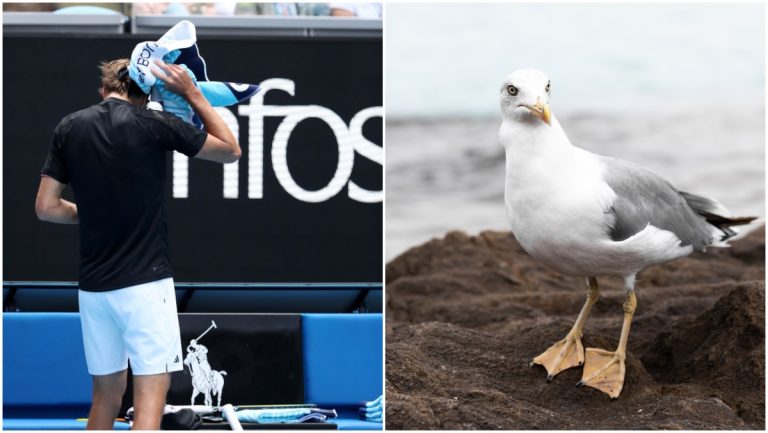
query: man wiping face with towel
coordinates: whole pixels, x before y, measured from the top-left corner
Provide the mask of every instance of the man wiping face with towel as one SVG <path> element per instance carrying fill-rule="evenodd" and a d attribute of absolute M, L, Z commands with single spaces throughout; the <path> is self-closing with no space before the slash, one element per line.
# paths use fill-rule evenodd
<path fill-rule="evenodd" d="M 126 388 L 128 360 L 133 372 L 135 420 L 132 428 L 158 430 L 170 381 L 169 373 L 183 369 L 172 269 L 169 259 L 163 198 L 167 153 L 175 150 L 188 156 L 223 163 L 237 162 L 241 154 L 238 141 L 183 67 L 153 59 L 149 69 L 165 88 L 186 102 L 202 124 L 204 131 L 174 114 L 146 109 L 147 95 L 128 73 L 129 59 L 121 59 L 102 64 L 101 96 L 102 102 L 64 117 L 55 129 L 50 151 L 44 166 L 36 202 L 36 212 L 40 220 L 65 224 L 79 224 L 81 261 L 79 303 L 86 358 L 89 372 L 93 378 L 93 401 L 87 425 L 89 429 L 112 429 Z M 62 199 L 62 192 L 67 184 L 72 186 L 77 204 Z"/>

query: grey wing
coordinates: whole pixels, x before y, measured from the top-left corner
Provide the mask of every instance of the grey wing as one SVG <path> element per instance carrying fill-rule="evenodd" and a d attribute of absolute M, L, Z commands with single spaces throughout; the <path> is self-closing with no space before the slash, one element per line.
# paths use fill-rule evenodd
<path fill-rule="evenodd" d="M 683 246 L 690 245 L 698 252 L 713 242 L 713 228 L 689 206 L 684 197 L 666 180 L 649 170 L 631 163 L 613 158 L 600 157 L 605 166 L 604 179 L 616 194 L 616 198 L 610 209 L 606 211 L 612 214 L 614 221 L 609 232 L 613 240 L 620 241 L 628 238 L 641 231 L 649 224 L 661 229 L 671 231 L 680 239 Z"/>

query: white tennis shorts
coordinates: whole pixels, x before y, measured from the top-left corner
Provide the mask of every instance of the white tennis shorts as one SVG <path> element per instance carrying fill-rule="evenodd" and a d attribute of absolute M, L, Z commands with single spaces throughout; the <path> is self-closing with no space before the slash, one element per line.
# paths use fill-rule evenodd
<path fill-rule="evenodd" d="M 105 375 L 126 370 L 129 359 L 133 375 L 150 375 L 183 370 L 183 360 L 173 278 L 167 278 L 156 281 L 105 292 L 97 292 L 79 291 L 79 306 L 86 359 L 89 373 L 93 375 Z"/>

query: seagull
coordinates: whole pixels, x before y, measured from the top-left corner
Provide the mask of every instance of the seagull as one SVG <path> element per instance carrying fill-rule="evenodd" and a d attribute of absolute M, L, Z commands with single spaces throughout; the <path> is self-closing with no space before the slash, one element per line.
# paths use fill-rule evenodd
<path fill-rule="evenodd" d="M 547 381 L 565 369 L 583 365 L 582 380 L 576 385 L 593 387 L 616 399 L 622 391 L 625 375 L 626 350 L 631 321 L 636 308 L 635 281 L 637 273 L 647 267 L 680 258 L 709 247 L 726 247 L 728 239 L 737 233 L 732 227 L 750 223 L 755 217 L 732 218 L 722 204 L 711 197 L 679 191 L 669 182 L 652 171 L 627 161 L 595 154 L 573 145 L 549 107 L 551 84 L 547 75 L 540 71 L 527 69 L 516 71 L 507 76 L 500 89 L 500 105 L 503 118 L 498 134 L 506 156 L 505 205 L 513 234 L 525 251 L 540 263 L 563 274 L 585 278 L 587 283 L 586 301 L 572 328 L 564 338 L 533 359 L 531 365 L 540 364 L 548 371 Z M 615 276 L 623 278 L 627 296 L 623 304 L 624 320 L 617 349 L 613 351 L 591 348 L 584 350 L 581 340 L 584 324 L 599 295 L 597 276 Z"/>

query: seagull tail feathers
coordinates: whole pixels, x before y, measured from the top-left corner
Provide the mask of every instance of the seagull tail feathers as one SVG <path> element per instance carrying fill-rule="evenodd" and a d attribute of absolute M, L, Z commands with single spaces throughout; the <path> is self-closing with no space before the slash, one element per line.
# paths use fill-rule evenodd
<path fill-rule="evenodd" d="M 705 218 L 708 223 L 716 229 L 715 233 L 720 236 L 719 241 L 713 244 L 713 246 L 728 247 L 726 241 L 740 233 L 732 227 L 749 224 L 758 217 L 732 217 L 727 209 L 724 205 L 712 197 L 704 195 L 698 195 L 680 191 L 681 196 L 685 199 L 687 203 L 696 213 Z"/>

